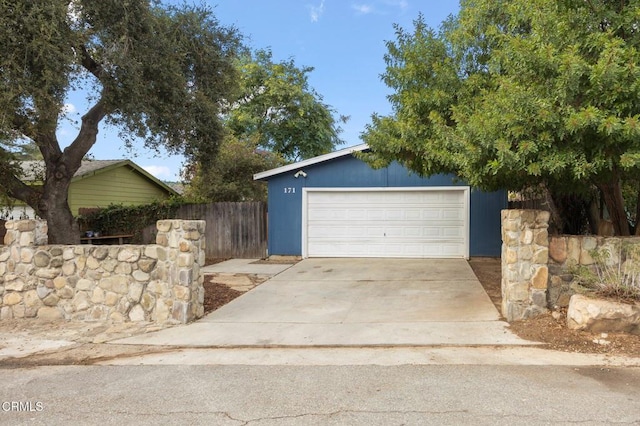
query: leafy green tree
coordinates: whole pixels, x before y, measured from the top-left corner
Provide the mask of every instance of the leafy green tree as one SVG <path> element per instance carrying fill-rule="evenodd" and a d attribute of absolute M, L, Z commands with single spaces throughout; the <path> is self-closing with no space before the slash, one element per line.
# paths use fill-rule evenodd
<path fill-rule="evenodd" d="M 228 135 L 221 146 L 218 156 L 205 162 L 192 162 L 187 166 L 184 178 L 188 183 L 186 197 L 196 201 L 229 201 L 266 200 L 266 187 L 264 183 L 253 181 L 253 174 L 282 165 L 286 162 L 311 157 L 329 152 L 342 142 L 338 137 L 341 130 L 337 123 L 347 121 L 346 117 L 334 118 L 334 111 L 322 101 L 322 97 L 309 86 L 308 75 L 313 69 L 309 67 L 298 68 L 292 59 L 278 64 L 273 62 L 271 52 L 262 50 L 252 54 L 246 53 L 236 62 L 240 78 L 236 94 L 227 100 L 223 116 Z"/>
<path fill-rule="evenodd" d="M 637 179 L 640 163 L 640 2 L 625 0 L 462 0 L 460 14 L 447 20 L 438 32 L 429 28 L 419 16 L 411 32 L 396 27 L 397 39 L 387 44 L 385 83 L 395 91 L 390 97 L 394 112 L 389 116 L 374 116 L 363 137 L 373 150 L 371 161 L 378 165 L 397 160 L 423 175 L 454 173 L 474 186 L 489 190 L 500 189 L 519 190 L 526 187 L 543 186 L 555 195 L 570 194 L 588 200 L 594 187 L 600 191 L 617 235 L 628 235 L 630 231 L 622 189 L 622 182 Z"/>
<path fill-rule="evenodd" d="M 151 150 L 163 146 L 171 153 L 184 153 L 188 159 L 202 161 L 213 157 L 224 130 L 219 118 L 221 102 L 230 97 L 237 79 L 235 60 L 242 47 L 241 38 L 235 29 L 221 26 L 211 11 L 201 7 L 182 7 L 164 6 L 154 0 L 34 0 L 28 1 L 0 0 L 0 139 L 28 138 L 36 144 L 46 164 L 46 174 L 42 187 L 31 187 L 23 182 L 14 161 L 16 156 L 0 145 L 0 190 L 9 196 L 27 203 L 48 222 L 50 243 L 78 243 L 79 234 L 67 201 L 69 184 L 82 159 L 95 143 L 100 123 L 105 122 L 118 127 L 127 146 L 140 137 Z M 80 130 L 70 145 L 63 149 L 58 142 L 56 131 L 64 114 L 64 103 L 70 91 L 77 89 L 87 90 L 90 107 L 82 116 Z"/>
<path fill-rule="evenodd" d="M 333 151 L 336 146 L 342 143 L 339 137 L 340 130 L 339 123 L 347 121 L 347 117 L 334 118 L 334 110 L 323 102 L 323 98 L 309 85 L 308 74 L 314 69 L 310 67 L 298 68 L 292 59 L 278 63 L 273 63 L 271 51 L 260 50 L 251 55 L 247 54 L 239 61 L 240 85 L 238 94 L 234 101 L 230 103 L 226 115 L 226 125 L 233 135 L 240 139 L 250 139 L 257 136 L 259 147 L 277 153 L 291 161 L 307 158 Z"/>
<path fill-rule="evenodd" d="M 284 165 L 285 161 L 276 153 L 259 149 L 256 140 L 240 140 L 233 136 L 229 136 L 222 142 L 217 156 L 212 161 L 205 164 L 201 163 L 187 169 L 185 180 L 189 182 L 186 190 L 185 197 L 196 202 L 249 201 L 266 201 L 267 193 L 266 182 L 253 181 L 253 174 Z"/>

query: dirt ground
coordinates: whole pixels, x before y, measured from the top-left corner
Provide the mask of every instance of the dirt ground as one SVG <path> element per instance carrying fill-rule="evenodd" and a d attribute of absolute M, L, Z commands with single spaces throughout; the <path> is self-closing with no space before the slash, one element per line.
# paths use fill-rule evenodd
<path fill-rule="evenodd" d="M 244 293 L 233 289 L 222 283 L 213 282 L 213 277 L 210 275 L 206 275 L 204 281 L 205 296 L 204 301 L 204 309 L 205 315 L 223 306 Z"/>
<path fill-rule="evenodd" d="M 531 319 L 511 323 L 510 327 L 513 332 L 523 339 L 545 343 L 547 348 L 567 352 L 594 353 L 640 357 L 640 336 L 621 333 L 608 333 L 604 335 L 572 330 L 566 326 L 566 309 L 555 312 L 556 318 L 550 313 Z M 499 258 L 472 258 L 469 263 L 487 293 L 499 311 L 501 303 L 501 263 Z"/>

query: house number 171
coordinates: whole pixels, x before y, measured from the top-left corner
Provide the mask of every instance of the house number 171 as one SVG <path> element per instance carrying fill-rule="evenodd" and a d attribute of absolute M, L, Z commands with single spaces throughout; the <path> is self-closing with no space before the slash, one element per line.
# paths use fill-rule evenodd
<path fill-rule="evenodd" d="M 285 187 L 284 189 L 284 193 L 287 194 L 293 194 L 297 191 L 295 191 L 295 187 Z"/>

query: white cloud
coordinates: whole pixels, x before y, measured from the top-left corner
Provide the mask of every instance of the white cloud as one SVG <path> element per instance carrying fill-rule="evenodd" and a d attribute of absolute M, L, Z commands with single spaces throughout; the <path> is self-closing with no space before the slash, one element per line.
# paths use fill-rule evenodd
<path fill-rule="evenodd" d="M 170 178 L 172 175 L 171 171 L 168 167 L 164 166 L 151 165 L 147 166 L 142 166 L 142 168 L 157 178 L 160 179 Z"/>
<path fill-rule="evenodd" d="M 379 0 L 369 3 L 352 3 L 351 8 L 359 15 L 370 15 L 368 14 L 386 15 L 390 13 L 394 13 L 393 9 L 398 9 L 402 12 L 405 12 L 409 7 L 409 2 L 406 0 Z"/>
<path fill-rule="evenodd" d="M 324 11 L 324 0 L 321 0 L 319 5 L 317 6 L 310 5 L 308 6 L 310 10 L 310 17 L 312 22 L 317 22 L 320 18 L 322 15 Z"/>
<path fill-rule="evenodd" d="M 387 0 L 383 3 L 385 3 L 390 6 L 397 7 L 398 7 L 403 11 L 405 11 L 409 6 L 409 4 L 407 0 Z"/>
<path fill-rule="evenodd" d="M 77 109 L 74 104 L 70 103 L 65 103 L 63 107 L 63 112 L 66 116 L 66 114 L 71 114 L 77 112 Z"/>
<path fill-rule="evenodd" d="M 354 10 L 360 14 L 368 14 L 373 12 L 373 7 L 369 5 L 365 4 L 353 4 L 352 7 Z"/>

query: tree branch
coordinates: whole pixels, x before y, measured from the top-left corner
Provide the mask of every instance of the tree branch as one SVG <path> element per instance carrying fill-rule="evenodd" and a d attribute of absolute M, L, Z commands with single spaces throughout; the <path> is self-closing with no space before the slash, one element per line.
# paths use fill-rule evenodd
<path fill-rule="evenodd" d="M 62 153 L 56 136 L 55 131 L 48 130 L 41 132 L 40 131 L 34 140 L 39 148 L 41 152 L 46 163 L 49 164 L 55 161 Z"/>
<path fill-rule="evenodd" d="M 47 164 L 54 162 L 59 158 L 62 153 L 57 139 L 56 132 L 61 105 L 55 99 L 55 97 L 44 96 L 42 97 L 34 97 L 34 105 L 37 117 L 34 132 L 35 134 L 33 139 L 38 146 Z"/>
<path fill-rule="evenodd" d="M 109 112 L 105 106 L 104 98 L 105 90 L 104 87 L 102 94 L 98 102 L 81 118 L 82 122 L 80 130 L 77 136 L 71 144 L 65 149 L 63 154 L 65 163 L 69 169 L 75 172 L 80 165 L 81 161 L 95 143 L 98 132 L 98 126 L 100 122 Z M 85 46 L 83 45 L 81 49 L 82 58 L 81 65 L 101 82 L 110 77 L 103 66 L 93 58 Z"/>
<path fill-rule="evenodd" d="M 85 46 L 82 46 L 82 58 L 81 62 L 82 66 L 86 69 L 99 80 L 102 80 L 106 74 L 102 65 L 93 58 L 88 51 Z"/>
<path fill-rule="evenodd" d="M 6 193 L 11 197 L 24 202 L 34 209 L 40 217 L 40 209 L 38 205 L 38 202 L 40 198 L 40 192 L 32 187 L 26 184 L 19 179 L 12 173 L 3 173 L 1 177 L 6 186 L 7 189 Z"/>
<path fill-rule="evenodd" d="M 99 123 L 108 113 L 104 105 L 102 97 L 82 118 L 82 124 L 79 132 L 77 136 L 74 140 L 64 151 L 65 162 L 69 168 L 75 172 L 80 165 L 82 159 L 95 143 L 98 132 L 98 127 Z"/>
<path fill-rule="evenodd" d="M 34 125 L 28 116 L 15 112 L 13 118 L 12 126 L 15 131 L 24 136 L 34 141 L 40 150 L 45 160 L 50 160 L 61 154 L 61 152 L 55 132 L 55 120 L 49 120 L 43 119 Z M 47 112 L 51 112 L 51 108 L 47 107 L 42 109 Z"/>
<path fill-rule="evenodd" d="M 13 129 L 19 133 L 33 140 L 35 139 L 35 132 L 33 131 L 33 127 L 31 122 L 27 116 L 15 112 L 13 117 L 12 124 Z"/>

